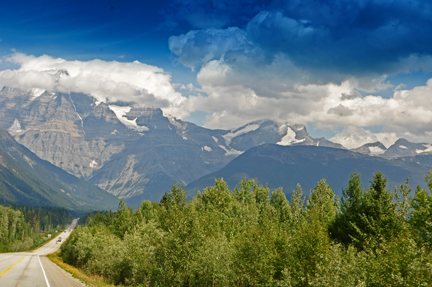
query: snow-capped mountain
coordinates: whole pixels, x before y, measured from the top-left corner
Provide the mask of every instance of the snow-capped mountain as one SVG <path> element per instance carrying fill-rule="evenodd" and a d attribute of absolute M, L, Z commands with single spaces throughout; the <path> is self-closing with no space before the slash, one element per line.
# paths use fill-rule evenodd
<path fill-rule="evenodd" d="M 387 148 L 380 142 L 368 143 L 361 146 L 357 148 L 350 150 L 352 151 L 370 155 L 373 156 L 379 156 L 387 158 L 396 158 L 400 157 L 421 155 L 428 154 L 432 154 L 432 144 L 426 143 L 412 143 L 405 139 L 401 138 L 388 148 Z"/>
<path fill-rule="evenodd" d="M 368 143 L 361 146 L 352 150 L 352 151 L 370 155 L 375 155 L 377 156 L 382 155 L 386 152 L 387 148 L 380 142 L 379 141 L 372 143 Z"/>
<path fill-rule="evenodd" d="M 239 151 L 245 151 L 253 147 L 266 143 L 274 143 L 285 146 L 292 145 L 305 145 L 324 146 L 338 148 L 344 148 L 342 145 L 329 141 L 324 138 L 319 138 L 317 139 L 310 137 L 305 126 L 300 124 L 279 123 L 269 120 L 262 120 L 258 121 L 255 121 L 239 128 L 231 131 L 223 135 L 226 144 L 232 148 Z"/>
<path fill-rule="evenodd" d="M 408 156 L 412 156 L 420 154 L 425 154 L 432 153 L 432 144 L 424 143 L 412 143 L 405 139 L 401 138 L 400 137 L 393 145 L 389 147 L 385 153 L 382 155 L 385 157 L 390 157 L 388 158 L 397 157 Z"/>
<path fill-rule="evenodd" d="M 116 102 L 100 102 L 90 95 L 74 93 L 55 93 L 36 89 L 25 91 L 4 87 L 0 92 L 0 126 L 8 130 L 15 139 L 32 151 L 38 156 L 75 175 L 83 178 L 115 195 L 126 199 L 131 204 L 138 203 L 143 199 L 158 200 L 174 181 L 187 183 L 221 168 L 234 158 L 252 147 L 266 143 L 276 143 L 280 145 L 314 145 L 344 148 L 340 145 L 333 143 L 323 138 L 312 139 L 303 125 L 276 122 L 269 120 L 256 121 L 233 130 L 211 130 L 165 115 L 160 109 L 140 106 L 134 103 Z M 67 76 L 67 72 L 53 72 L 53 76 L 59 77 Z"/>

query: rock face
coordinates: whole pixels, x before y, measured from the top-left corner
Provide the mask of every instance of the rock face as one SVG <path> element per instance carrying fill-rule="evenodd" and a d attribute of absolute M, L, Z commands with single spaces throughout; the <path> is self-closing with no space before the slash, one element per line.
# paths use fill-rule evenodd
<path fill-rule="evenodd" d="M 342 145 L 328 141 L 324 138 L 314 139 L 308 133 L 305 126 L 300 124 L 279 123 L 269 120 L 262 120 L 253 122 L 223 135 L 226 144 L 236 150 L 245 151 L 253 147 L 266 143 L 274 143 L 285 146 L 292 145 L 307 145 L 333 147 L 345 149 Z"/>
<path fill-rule="evenodd" d="M 377 141 L 377 142 L 365 144 L 358 148 L 352 149 L 352 151 L 370 155 L 380 155 L 384 154 L 387 150 L 387 149 L 381 142 Z"/>
<path fill-rule="evenodd" d="M 4 204 L 32 205 L 51 206 L 60 206 L 79 213 L 86 212 L 93 210 L 115 209 L 118 204 L 119 199 L 105 191 L 100 189 L 89 183 L 70 174 L 46 161 L 42 160 L 26 148 L 16 142 L 5 129 L 0 128 L 0 202 Z"/>
<path fill-rule="evenodd" d="M 310 145 L 343 148 L 341 145 L 333 143 L 323 138 L 317 139 L 311 138 L 303 125 L 273 122 L 269 120 L 256 121 L 234 130 L 211 130 L 163 114 L 162 110 L 124 102 L 108 103 L 98 102 L 93 96 L 76 93 L 52 93 L 41 90 L 21 91 L 4 87 L 0 92 L 0 126 L 8 130 L 15 140 L 25 146 L 41 158 L 48 161 L 72 174 L 82 178 L 115 195 L 126 199 L 129 204 L 139 204 L 142 199 L 159 200 L 174 181 L 186 184 L 221 168 L 233 159 L 252 147 L 266 143 L 276 143 L 280 145 Z"/>
<path fill-rule="evenodd" d="M 432 152 L 432 144 L 422 143 L 413 143 L 408 141 L 408 140 L 401 138 L 396 141 L 393 145 L 389 147 L 385 153 L 382 155 L 385 157 L 392 158 L 406 156 L 412 156 L 420 154 L 427 154 Z"/>

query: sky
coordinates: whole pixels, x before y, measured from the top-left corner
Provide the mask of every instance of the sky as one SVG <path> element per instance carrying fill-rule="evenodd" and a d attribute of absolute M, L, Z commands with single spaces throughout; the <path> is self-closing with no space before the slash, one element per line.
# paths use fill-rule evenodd
<path fill-rule="evenodd" d="M 0 86 L 9 86 L 23 89 L 41 89 L 65 92 L 69 91 L 90 93 L 102 101 L 134 101 L 140 104 L 160 108 L 167 114 L 210 128 L 232 129 L 252 121 L 266 118 L 271 120 L 305 124 L 313 137 L 323 136 L 350 148 L 378 140 L 388 147 L 400 136 L 415 142 L 432 142 L 432 2 L 420 0 L 321 0 L 275 0 L 271 1 L 249 0 L 229 0 L 95 1 L 35 1 L 5 0 L 0 11 Z M 58 70 L 68 71 L 59 74 Z"/>

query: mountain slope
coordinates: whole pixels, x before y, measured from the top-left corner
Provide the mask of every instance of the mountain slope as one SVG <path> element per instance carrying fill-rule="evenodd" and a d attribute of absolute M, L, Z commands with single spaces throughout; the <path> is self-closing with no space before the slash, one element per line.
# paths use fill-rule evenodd
<path fill-rule="evenodd" d="M 431 153 L 432 151 L 432 146 L 431 144 L 423 143 L 412 143 L 405 139 L 401 138 L 400 137 L 393 145 L 389 147 L 383 155 L 385 157 L 392 158 L 406 156 L 413 156 L 419 154 L 427 153 Z"/>
<path fill-rule="evenodd" d="M 187 184 L 207 174 L 217 171 L 233 159 L 250 148 L 261 144 L 272 143 L 283 145 L 306 145 L 342 147 L 323 138 L 317 139 L 311 138 L 304 125 L 280 123 L 269 120 L 256 121 L 232 130 L 211 130 L 163 114 L 161 109 L 145 107 L 129 102 L 100 102 L 90 95 L 75 93 L 53 93 L 37 89 L 22 91 L 5 87 L 0 92 L 0 126 L 9 130 L 15 140 L 29 149 L 39 157 L 76 176 L 82 178 L 114 195 L 125 199 L 130 204 L 139 205 L 142 199 L 158 200 L 174 181 Z M 66 78 L 68 72 L 62 71 Z"/>
<path fill-rule="evenodd" d="M 378 141 L 373 143 L 368 143 L 361 146 L 357 148 L 353 149 L 351 149 L 352 151 L 370 155 L 381 155 L 385 153 L 387 149 L 381 142 Z"/>
<path fill-rule="evenodd" d="M 81 179 L 77 178 L 46 161 L 40 159 L 26 148 L 18 144 L 5 130 L 0 128 L 0 199 L 5 203 L 59 206 L 72 210 L 79 211 L 84 211 L 115 208 L 118 203 L 118 199 L 106 192 Z"/>
<path fill-rule="evenodd" d="M 187 185 L 186 190 L 189 196 L 195 195 L 197 191 L 214 184 L 214 178 L 223 178 L 232 188 L 244 178 L 255 179 L 261 184 L 267 184 L 272 190 L 283 186 L 285 194 L 290 194 L 296 187 L 298 182 L 306 192 L 315 186 L 318 181 L 324 177 L 340 197 L 342 188 L 346 187 L 350 176 L 355 170 L 362 174 L 363 185 L 368 186 L 368 179 L 372 178 L 373 173 L 381 170 L 388 178 L 389 189 L 402 183 L 409 177 L 412 186 L 417 184 L 424 185 L 423 175 L 428 171 L 427 161 L 430 157 L 424 159 L 424 163 L 408 158 L 393 160 L 370 156 L 346 150 L 325 147 L 307 146 L 280 146 L 272 144 L 266 144 L 250 149 L 232 161 L 219 171 L 205 176 Z"/>

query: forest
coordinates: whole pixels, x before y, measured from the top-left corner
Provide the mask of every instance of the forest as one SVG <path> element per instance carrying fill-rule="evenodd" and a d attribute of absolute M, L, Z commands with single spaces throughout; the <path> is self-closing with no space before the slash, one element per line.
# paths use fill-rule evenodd
<path fill-rule="evenodd" d="M 375 173 L 368 186 L 362 186 L 359 173 L 352 174 L 341 198 L 337 198 L 325 179 L 319 181 L 306 197 L 299 185 L 288 200 L 280 188 L 271 192 L 266 186 L 258 186 L 254 181 L 244 180 L 231 191 L 222 179 L 215 181 L 215 185 L 206 188 L 191 200 L 187 200 L 182 186 L 174 184 L 160 202 L 143 201 L 141 205 L 135 212 L 121 200 L 117 212 L 94 212 L 82 219 L 82 224 L 61 247 L 60 255 L 64 261 L 114 284 L 133 286 L 429 286 L 432 281 L 432 171 L 425 176 L 429 190 L 418 188 L 411 190 L 408 178 L 405 183 L 391 189 L 387 185 L 387 178 L 381 173 Z"/>
<path fill-rule="evenodd" d="M 32 207 L 26 206 L 16 207 L 0 205 L 0 252 L 21 251 L 32 249 L 38 246 L 48 239 L 48 234 L 52 234 L 53 237 L 57 232 L 61 232 L 66 224 L 68 224 L 72 221 L 72 217 L 66 209 L 54 207 Z"/>

